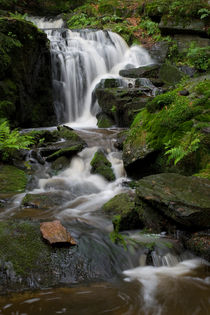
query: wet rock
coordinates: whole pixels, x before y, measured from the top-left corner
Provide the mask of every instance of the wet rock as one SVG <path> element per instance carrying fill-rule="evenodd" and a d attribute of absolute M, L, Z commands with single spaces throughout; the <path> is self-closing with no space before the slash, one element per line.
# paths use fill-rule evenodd
<path fill-rule="evenodd" d="M 64 169 L 68 167 L 70 162 L 69 158 L 65 157 L 66 156 L 62 156 L 56 159 L 56 160 L 52 162 L 51 168 L 54 170 L 59 171 Z"/>
<path fill-rule="evenodd" d="M 49 161 L 53 161 L 60 157 L 64 156 L 70 158 L 75 155 L 83 149 L 85 147 L 81 144 L 80 144 L 69 147 L 63 148 L 59 150 L 48 156 L 47 155 L 46 161 L 51 162 Z"/>
<path fill-rule="evenodd" d="M 124 270 L 129 268 L 130 259 L 124 249 L 117 246 L 110 241 L 109 236 L 102 231 L 98 230 L 93 227 L 83 223 L 65 225 L 67 232 L 71 231 L 72 236 L 76 239 L 78 246 L 50 246 L 48 242 L 43 241 L 40 231 L 40 223 L 34 220 L 8 220 L 0 223 L 0 293 L 5 293 L 9 291 L 13 291 L 28 290 L 67 285 L 91 281 L 104 280 L 112 279 L 117 273 L 121 273 Z"/>
<path fill-rule="evenodd" d="M 98 101 L 100 107 L 103 113 L 107 115 L 114 123 L 117 127 L 126 127 L 130 126 L 131 122 L 132 122 L 134 117 L 141 108 L 145 107 L 146 103 L 150 98 L 148 96 L 144 96 L 143 92 L 138 88 L 128 89 L 130 88 L 110 88 L 102 89 L 98 88 L 100 89 L 96 89 L 96 94 Z"/>
<path fill-rule="evenodd" d="M 167 218 L 177 226 L 187 229 L 196 231 L 197 230 L 210 227 L 210 184 L 209 180 L 196 177 L 188 177 L 171 173 L 164 173 L 162 174 L 152 175 L 139 180 L 136 192 L 137 203 L 144 203 L 147 207 L 152 209 L 165 218 Z"/>
<path fill-rule="evenodd" d="M 145 78 L 158 77 L 159 69 L 160 69 L 160 65 L 156 64 L 151 64 L 153 65 L 143 66 L 138 68 L 134 68 L 125 70 L 121 70 L 119 73 L 120 75 L 124 77 L 135 78 Z"/>
<path fill-rule="evenodd" d="M 113 126 L 114 124 L 115 126 L 115 123 L 113 119 L 109 116 L 106 114 L 102 112 L 101 112 L 96 115 L 98 122 L 97 121 L 97 126 L 100 128 L 108 128 Z"/>
<path fill-rule="evenodd" d="M 119 150 L 122 150 L 123 148 L 123 144 L 127 136 L 128 132 L 128 130 L 124 130 L 122 131 L 117 134 L 117 138 L 115 144 L 114 142 L 114 146 Z"/>
<path fill-rule="evenodd" d="M 115 180 L 115 176 L 113 170 L 112 171 L 112 166 L 110 162 L 106 157 L 104 153 L 100 150 L 98 150 L 95 154 L 90 164 L 91 164 L 91 173 L 96 174 L 98 174 L 102 176 L 107 180 L 109 181 L 113 181 Z"/>
<path fill-rule="evenodd" d="M 44 239 L 45 239 L 51 244 L 58 244 L 62 243 L 66 244 L 67 243 L 71 245 L 76 245 L 76 241 L 74 239 L 66 229 L 61 223 L 59 220 L 54 220 L 56 221 L 48 222 L 44 222 L 40 223 L 40 230 Z"/>
<path fill-rule="evenodd" d="M 113 220 L 114 228 L 118 231 L 133 229 L 138 228 L 142 228 L 143 226 L 141 221 L 140 220 L 138 209 L 135 204 L 134 197 L 135 197 L 134 193 L 130 192 L 126 193 L 124 193 L 117 195 L 113 198 L 103 205 L 102 210 L 107 214 L 111 214 L 113 217 L 114 215 Z"/>
<path fill-rule="evenodd" d="M 45 192 L 36 194 L 32 194 L 30 193 L 26 194 L 21 203 L 21 207 L 35 208 L 40 209 L 46 210 L 61 206 L 63 203 L 68 202 L 71 198 L 70 194 L 69 193 L 59 192 L 54 191 L 52 192 Z"/>
<path fill-rule="evenodd" d="M 188 235 L 184 235 L 182 238 L 183 243 L 186 249 L 190 250 L 191 251 L 197 255 L 205 259 L 210 262 L 210 235 L 209 231 L 200 231 L 202 232 L 198 232 Z"/>
<path fill-rule="evenodd" d="M 27 181 L 27 177 L 24 171 L 21 170 L 13 166 L 9 165 L 0 165 L 0 193 L 20 193 L 24 191 L 26 187 Z"/>

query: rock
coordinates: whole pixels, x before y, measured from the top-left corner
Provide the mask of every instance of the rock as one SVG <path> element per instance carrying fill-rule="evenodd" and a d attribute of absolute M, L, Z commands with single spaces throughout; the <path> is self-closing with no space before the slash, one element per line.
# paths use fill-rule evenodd
<path fill-rule="evenodd" d="M 2 48 L 0 56 L 0 66 L 1 70 L 0 79 L 0 97 L 1 109 L 3 102 L 7 108 L 0 112 L 1 117 L 8 119 L 11 123 L 11 127 L 22 127 L 27 128 L 45 126 L 56 124 L 56 117 L 53 105 L 51 69 L 49 43 L 45 33 L 37 29 L 33 24 L 22 19 L 17 19 L 9 17 L 3 17 L 0 21 L 0 41 Z"/>
<path fill-rule="evenodd" d="M 137 88 L 132 89 L 126 88 L 112 88 L 102 89 L 98 88 L 100 89 L 96 89 L 96 94 L 98 101 L 100 107 L 103 113 L 107 115 L 114 124 L 119 127 L 129 127 L 133 119 L 136 114 L 141 108 L 145 107 L 146 103 L 149 99 L 149 96 L 144 96 L 141 90 Z"/>
<path fill-rule="evenodd" d="M 157 42 L 150 47 L 152 48 L 149 48 L 149 53 L 152 58 L 159 64 L 160 64 L 164 63 L 166 58 L 168 54 L 169 47 L 169 43 L 166 41 L 159 41 L 161 42 Z"/>
<path fill-rule="evenodd" d="M 21 203 L 21 207 L 33 208 L 38 209 L 47 210 L 52 209 L 56 207 L 60 207 L 63 203 L 68 202 L 71 198 L 71 197 L 69 192 L 65 194 L 66 193 L 59 191 L 61 192 L 52 191 L 54 192 L 45 192 L 36 194 L 32 194 L 30 193 L 26 194 Z M 56 189 L 55 186 L 54 189 Z"/>
<path fill-rule="evenodd" d="M 178 24 L 177 21 L 175 19 L 170 21 L 168 18 L 166 23 L 163 15 L 160 23 L 159 24 L 159 29 L 161 30 L 161 34 L 165 35 L 180 34 L 188 34 L 199 35 L 207 37 L 207 32 L 205 26 L 204 21 L 195 19 L 193 20 L 189 23 L 186 22 L 186 20 L 181 21 L 179 20 Z"/>
<path fill-rule="evenodd" d="M 178 68 L 172 65 L 167 64 L 163 64 L 160 69 L 159 75 L 159 79 L 168 85 L 174 85 L 181 81 L 184 75 Z"/>
<path fill-rule="evenodd" d="M 77 144 L 79 145 L 70 146 L 72 147 L 63 148 L 59 150 L 48 156 L 47 155 L 46 161 L 48 161 L 48 162 L 56 160 L 58 158 L 63 156 L 71 158 L 73 156 L 79 152 L 84 148 L 82 144 Z"/>
<path fill-rule="evenodd" d="M 186 65 L 181 65 L 183 66 L 179 66 L 178 69 L 186 75 L 190 77 L 193 77 L 195 75 L 196 71 L 195 69 Z"/>
<path fill-rule="evenodd" d="M 98 174 L 102 176 L 107 180 L 109 181 L 113 181 L 115 180 L 115 176 L 113 170 L 112 171 L 112 166 L 110 162 L 106 157 L 104 153 L 100 150 L 98 150 L 95 154 L 90 164 L 91 164 L 91 173 L 96 174 Z"/>
<path fill-rule="evenodd" d="M 76 245 L 76 241 L 74 239 L 66 229 L 61 223 L 59 220 L 54 220 L 56 221 L 48 222 L 44 222 L 40 223 L 40 230 L 42 234 L 42 237 L 47 240 L 50 244 L 58 244 L 62 243 L 66 244 L 67 243 L 71 245 Z"/>
<path fill-rule="evenodd" d="M 124 249 L 117 246 L 110 241 L 108 234 L 84 223 L 78 222 L 76 225 L 72 222 L 71 224 L 65 225 L 67 232 L 71 231 L 72 236 L 76 239 L 78 246 L 50 246 L 48 242 L 43 241 L 40 231 L 40 223 L 35 220 L 9 220 L 0 222 L 0 293 L 5 295 L 5 292 L 26 290 L 43 289 L 47 287 L 61 287 L 65 285 L 72 285 L 76 283 L 86 283 L 90 281 L 98 281 L 111 279 L 123 270 L 128 269 L 130 265 L 130 259 Z"/>
<path fill-rule="evenodd" d="M 182 237 L 183 245 L 184 243 L 185 248 L 191 251 L 198 256 L 203 258 L 210 262 L 210 234 L 207 232 L 209 231 L 200 231 L 202 232 L 197 232 L 184 237 Z"/>
<path fill-rule="evenodd" d="M 181 90 L 183 91 L 179 91 L 179 95 L 184 96 L 188 96 L 189 95 L 189 91 L 185 90 Z"/>
<path fill-rule="evenodd" d="M 210 40 L 209 38 L 205 38 L 198 36 L 186 34 L 175 34 L 173 37 L 173 39 L 177 45 L 177 47 L 178 53 L 183 54 L 187 53 L 186 52 L 192 44 L 193 41 L 197 47 L 205 47 L 210 46 Z"/>
<path fill-rule="evenodd" d="M 52 162 L 51 168 L 54 170 L 59 171 L 64 169 L 68 167 L 70 163 L 70 162 L 69 158 L 65 157 L 66 156 L 62 156 L 56 159 L 56 160 Z"/>
<path fill-rule="evenodd" d="M 97 126 L 100 128 L 108 128 L 112 127 L 115 123 L 113 119 L 109 116 L 106 114 L 102 112 L 101 112 L 96 115 L 98 122 L 97 121 Z"/>
<path fill-rule="evenodd" d="M 176 225 L 182 228 L 192 230 L 194 231 L 210 227 L 210 184 L 210 180 L 194 177 L 186 177 L 181 175 L 170 173 L 164 173 L 162 174 L 152 175 L 139 180 L 136 192 L 137 201 L 145 203 L 149 207 L 156 211 L 165 218 L 167 218 Z"/>
<path fill-rule="evenodd" d="M 151 65 L 139 67 L 140 68 L 133 68 L 125 70 L 121 70 L 119 73 L 120 75 L 124 77 L 135 78 L 148 78 L 155 77 L 155 79 L 158 75 L 160 67 L 160 65 L 156 64 L 151 64 Z"/>
<path fill-rule="evenodd" d="M 19 193 L 23 192 L 26 188 L 27 181 L 27 177 L 24 171 L 21 170 L 13 166 L 9 165 L 0 165 L 0 193 Z"/>
<path fill-rule="evenodd" d="M 138 209 L 135 204 L 134 197 L 134 193 L 130 192 L 126 193 L 122 193 L 114 197 L 102 206 L 102 210 L 107 214 L 111 214 L 113 217 L 114 215 L 113 220 L 114 228 L 118 231 L 140 228 L 144 227 L 143 226 L 140 220 Z M 116 221 L 116 217 L 117 215 L 117 219 Z"/>
<path fill-rule="evenodd" d="M 117 134 L 117 138 L 115 144 L 114 142 L 114 146 L 119 150 L 122 150 L 123 148 L 123 144 L 127 136 L 128 132 L 128 130 L 124 130 L 122 131 Z"/>

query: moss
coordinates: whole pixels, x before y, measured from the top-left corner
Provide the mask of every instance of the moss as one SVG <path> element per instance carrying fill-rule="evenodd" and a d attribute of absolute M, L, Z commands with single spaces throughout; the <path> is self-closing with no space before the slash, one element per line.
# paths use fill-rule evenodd
<path fill-rule="evenodd" d="M 41 239 L 41 237 L 38 224 L 34 224 L 31 222 L 23 221 L 25 222 L 13 222 L 9 221 L 7 222 L 0 222 L 0 255 L 1 261 L 10 262 L 12 263 L 15 273 L 22 276 L 28 275 L 30 272 L 34 272 L 42 270 L 47 270 L 48 266 L 48 261 L 50 252 L 48 247 Z"/>
<path fill-rule="evenodd" d="M 102 176 L 109 181 L 113 181 L 115 180 L 115 176 L 113 170 L 112 171 L 112 166 L 110 162 L 101 150 L 98 150 L 95 154 L 90 164 L 91 164 L 91 173 L 96 174 L 98 174 Z"/>
<path fill-rule="evenodd" d="M 77 144 L 79 145 L 76 145 L 59 150 L 54 153 L 50 155 L 45 159 L 48 161 L 53 161 L 62 156 L 71 157 L 75 154 L 79 152 L 83 149 L 83 145 L 81 144 Z"/>
<path fill-rule="evenodd" d="M 1 177 L 0 186 L 0 192 L 22 192 L 24 191 L 26 187 L 27 179 L 26 174 L 21 170 L 13 166 L 5 165 L 0 165 L 0 179 Z"/>
<path fill-rule="evenodd" d="M 97 126 L 100 128 L 109 128 L 114 125 L 114 121 L 109 116 L 105 114 L 101 114 L 103 115 L 99 115 L 97 119 L 98 119 Z"/>

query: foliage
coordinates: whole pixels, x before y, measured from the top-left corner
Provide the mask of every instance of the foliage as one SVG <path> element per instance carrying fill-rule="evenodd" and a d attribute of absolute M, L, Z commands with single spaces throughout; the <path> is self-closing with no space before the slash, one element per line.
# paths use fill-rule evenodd
<path fill-rule="evenodd" d="M 21 20 L 27 20 L 27 16 L 28 16 L 26 12 L 24 15 L 23 15 L 19 13 L 16 11 L 14 12 L 16 13 L 9 12 L 9 16 L 12 18 L 18 19 Z"/>
<path fill-rule="evenodd" d="M 100 21 L 95 17 L 88 17 L 88 15 L 84 13 L 79 13 L 81 14 L 76 14 L 71 17 L 67 22 L 67 24 L 70 29 L 74 29 L 90 27 L 96 27 L 100 25 Z"/>
<path fill-rule="evenodd" d="M 195 42 L 192 42 L 187 53 L 187 57 L 189 61 L 190 65 L 194 66 L 197 70 L 208 70 L 210 67 L 210 46 L 204 47 L 198 47 Z"/>
<path fill-rule="evenodd" d="M 2 159 L 5 160 L 14 152 L 14 150 L 24 149 L 28 149 L 29 146 L 33 144 L 33 137 L 29 135 L 26 135 L 22 134 L 17 130 L 16 129 L 11 131 L 9 125 L 7 121 L 1 121 L 0 124 L 0 150 L 2 154 Z"/>
<path fill-rule="evenodd" d="M 139 25 L 141 28 L 146 30 L 148 35 L 160 35 L 160 29 L 159 31 L 158 23 L 153 22 L 153 21 L 147 18 L 146 19 L 142 19 L 140 24 Z"/>
<path fill-rule="evenodd" d="M 208 18 L 210 15 L 210 10 L 206 8 L 203 8 L 199 10 L 198 13 L 199 15 L 200 13 L 200 18 L 201 20 L 204 19 Z"/>

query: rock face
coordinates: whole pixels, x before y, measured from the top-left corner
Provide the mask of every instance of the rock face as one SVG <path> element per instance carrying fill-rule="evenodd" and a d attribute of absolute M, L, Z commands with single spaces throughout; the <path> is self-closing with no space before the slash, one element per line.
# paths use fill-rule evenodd
<path fill-rule="evenodd" d="M 164 174 L 152 175 L 144 178 L 139 181 L 136 191 L 137 203 L 141 203 L 145 204 L 149 207 L 155 209 L 160 214 L 167 218 L 176 225 L 185 229 L 194 230 L 204 229 L 210 227 L 210 181 L 208 180 L 195 177 L 187 177 L 176 174 L 162 173 Z"/>
<path fill-rule="evenodd" d="M 49 43 L 45 34 L 39 30 L 29 22 L 23 20 L 5 17 L 0 19 L 0 47 L 1 45 L 0 62 L 1 73 L 0 76 L 0 116 L 6 118 L 11 121 L 13 127 L 36 127 L 52 125 L 56 123 L 56 118 L 53 106 L 50 55 L 49 47 Z"/>
<path fill-rule="evenodd" d="M 134 68 L 125 70 L 121 70 L 119 73 L 120 75 L 124 77 L 137 78 L 144 78 L 157 77 L 158 75 L 160 66 L 156 64 L 152 64 L 154 65 L 143 66 L 138 68 Z"/>
<path fill-rule="evenodd" d="M 66 229 L 61 223 L 59 220 L 54 220 L 56 221 L 48 222 L 42 222 L 40 225 L 40 230 L 44 239 L 45 239 L 51 244 L 65 244 L 76 245 L 76 241 L 72 238 L 70 234 Z"/>
<path fill-rule="evenodd" d="M 112 171 L 112 166 L 110 162 L 106 157 L 104 153 L 100 150 L 98 150 L 95 154 L 91 162 L 91 173 L 96 174 L 98 174 L 102 176 L 107 180 L 109 181 L 113 181 L 115 180 L 115 176 L 113 170 Z"/>

